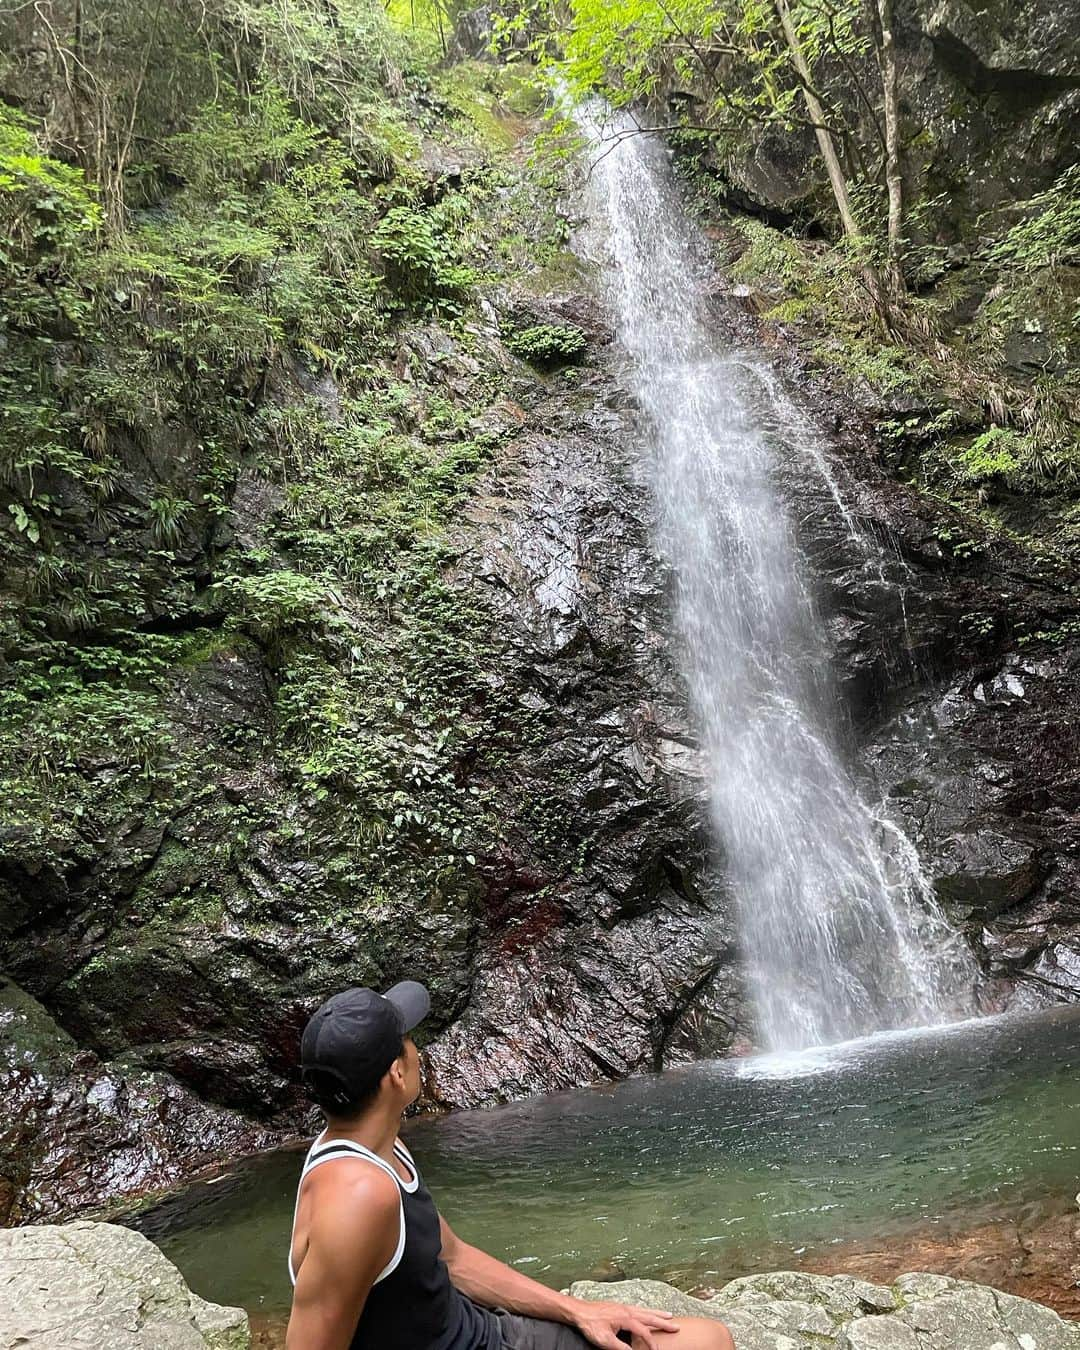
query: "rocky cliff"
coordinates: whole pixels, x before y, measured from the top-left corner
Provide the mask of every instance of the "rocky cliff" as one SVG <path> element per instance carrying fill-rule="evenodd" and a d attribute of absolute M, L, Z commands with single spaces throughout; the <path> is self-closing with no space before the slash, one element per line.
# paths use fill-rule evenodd
<path fill-rule="evenodd" d="M 635 464 L 635 418 L 588 274 L 567 250 L 573 191 L 535 173 L 525 158 L 537 111 L 511 72 L 404 52 L 379 28 L 371 65 L 311 83 L 334 57 L 313 17 L 303 61 L 228 16 L 210 34 L 239 63 L 226 96 L 192 82 L 190 106 L 135 106 L 147 162 L 129 173 L 125 228 L 108 235 L 77 115 L 97 89 L 63 88 L 63 52 L 24 9 L 13 22 L 0 82 L 15 183 L 4 200 L 18 228 L 7 275 L 9 399 L 0 505 L 0 711 L 4 817 L 0 835 L 0 1016 L 4 1029 L 0 1199 L 14 1220 L 169 1183 L 197 1164 L 303 1128 L 293 1064 L 298 1033 L 311 1007 L 337 986 L 422 976 L 436 996 L 425 1088 L 430 1103 L 467 1106 L 730 1051 L 749 1034 L 722 874 L 703 828 L 702 785 L 668 621 L 669 578 L 650 547 L 651 510 Z M 1076 599 L 1070 563 L 907 481 L 882 421 L 904 422 L 903 444 L 923 444 L 938 410 L 924 399 L 913 407 L 822 361 L 796 324 L 761 317 L 761 276 L 717 293 L 717 327 L 776 350 L 780 382 L 808 394 L 858 527 L 852 532 L 795 449 L 791 424 L 776 427 L 849 706 L 852 759 L 921 845 L 944 901 L 968 928 L 1003 1000 L 1019 981 L 1030 998 L 1077 997 Z M 957 56 L 947 16 L 915 44 L 934 80 L 974 79 L 973 99 L 1014 107 L 979 71 L 1013 70 L 1005 35 L 973 64 Z M 965 121 L 964 140 L 941 128 L 941 161 L 963 175 L 1001 124 Z M 1033 116 L 1063 118 L 1074 90 L 1067 69 L 1049 71 Z M 711 220 L 729 264 L 746 247 Z"/>
<path fill-rule="evenodd" d="M 245 73 L 247 148 L 218 150 L 217 110 L 188 109 L 124 234 L 88 259 L 54 242 L 41 174 L 82 192 L 61 158 L 30 160 L 20 206 L 27 233 L 11 285 L 23 309 L 6 339 L 37 400 L 9 430 L 5 495 L 4 820 L 0 866 L 5 1056 L 4 1196 L 12 1218 L 168 1183 L 196 1163 L 304 1128 L 294 1069 L 297 1034 L 311 1008 L 335 987 L 421 975 L 434 992 L 428 1099 L 469 1104 L 630 1072 L 729 1045 L 742 1019 L 729 930 L 700 822 L 692 741 L 666 630 L 665 578 L 650 550 L 648 510 L 628 453 L 604 322 L 565 243 L 565 205 L 526 173 L 516 81 L 474 64 L 439 74 L 386 37 L 382 68 L 346 72 L 365 98 L 366 126 L 346 132 L 288 111 L 278 82 Z M 4 88 L 33 111 L 49 109 L 51 40 L 21 13 Z M 70 229 L 100 230 L 93 193 L 65 201 Z M 18 120 L 11 134 L 20 153 L 37 149 Z M 56 442 L 33 441 L 41 421 Z"/>

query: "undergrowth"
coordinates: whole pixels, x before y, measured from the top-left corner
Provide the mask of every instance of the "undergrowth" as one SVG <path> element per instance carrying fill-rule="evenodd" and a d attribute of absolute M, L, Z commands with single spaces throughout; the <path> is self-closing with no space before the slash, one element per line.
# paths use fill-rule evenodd
<path fill-rule="evenodd" d="M 1080 397 L 1075 374 L 1080 358 L 1080 212 L 1076 168 L 1066 170 L 1052 188 L 1013 209 L 1011 221 L 983 222 L 992 233 L 961 270 L 945 268 L 933 246 L 910 250 L 910 266 L 925 271 L 924 284 L 905 300 L 905 332 L 888 335 L 875 320 L 855 257 L 846 245 L 805 238 L 745 216 L 733 216 L 709 198 L 714 185 L 690 166 L 686 172 L 708 219 L 726 221 L 723 246 L 733 279 L 755 291 L 765 321 L 792 326 L 819 362 L 868 387 L 883 404 L 881 428 L 887 442 L 912 446 L 918 466 L 903 460 L 925 487 L 962 505 L 986 506 L 1001 492 L 1068 499 L 1080 481 Z M 974 293 L 978 302 L 961 322 L 953 310 Z M 895 416 L 913 406 L 926 411 Z"/>
<path fill-rule="evenodd" d="M 408 36 L 367 0 L 337 5 L 332 24 L 321 6 L 229 2 L 206 8 L 197 51 L 177 38 L 172 83 L 160 81 L 145 15 L 133 9 L 127 43 L 146 42 L 145 80 L 126 45 L 76 96 L 130 112 L 146 157 L 88 145 L 77 167 L 42 122 L 0 103 L 0 406 L 0 799 L 25 848 L 51 858 L 114 825 L 137 797 L 192 804 L 213 776 L 259 752 L 269 792 L 332 819 L 335 884 L 467 891 L 484 808 L 458 767 L 498 711 L 485 675 L 488 624 L 477 604 L 451 578 L 453 513 L 500 440 L 486 413 L 496 396 L 493 359 L 468 328 L 478 286 L 506 264 L 501 239 L 531 229 L 506 151 L 515 139 L 489 69 L 438 70 L 432 35 Z M 177 722 L 188 682 L 216 662 L 264 665 L 270 709 L 263 729 L 234 712 L 192 738 Z M 311 851 L 327 843 L 288 810 L 266 814 L 261 827 L 285 849 Z M 465 166 L 442 175 L 421 162 L 432 144 Z M 238 485 L 264 503 L 251 522 L 236 512 Z M 436 344 L 434 360 L 411 357 L 413 341 Z"/>

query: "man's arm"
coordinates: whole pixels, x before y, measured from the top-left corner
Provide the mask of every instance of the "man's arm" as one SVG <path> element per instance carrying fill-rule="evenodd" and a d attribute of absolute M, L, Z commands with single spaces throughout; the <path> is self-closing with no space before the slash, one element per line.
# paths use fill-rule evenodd
<path fill-rule="evenodd" d="M 400 1227 L 400 1202 L 397 1185 L 379 1169 L 354 1159 L 339 1159 L 323 1165 L 356 1173 L 347 1183 L 320 1187 L 319 1201 L 309 1234 L 308 1247 L 297 1276 L 285 1350 L 348 1350 L 370 1289 L 397 1249 Z"/>
<path fill-rule="evenodd" d="M 597 1303 L 576 1299 L 549 1288 L 459 1239 L 444 1219 L 440 1218 L 443 1256 L 454 1284 L 475 1302 L 491 1307 L 500 1307 L 519 1315 L 559 1322 L 576 1327 L 594 1345 L 604 1350 L 626 1350 L 625 1343 L 616 1338 L 618 1330 L 632 1331 L 649 1350 L 660 1350 L 654 1334 L 677 1330 L 671 1314 L 607 1303 Z"/>

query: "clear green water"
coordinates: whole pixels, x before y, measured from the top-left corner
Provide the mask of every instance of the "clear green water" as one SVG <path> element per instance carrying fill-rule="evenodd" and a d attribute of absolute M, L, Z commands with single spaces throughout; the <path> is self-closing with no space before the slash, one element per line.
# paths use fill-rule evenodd
<path fill-rule="evenodd" d="M 550 1096 L 492 1110 L 412 1122 L 403 1132 L 441 1208 L 459 1234 L 555 1286 L 597 1270 L 664 1276 L 683 1284 L 714 1283 L 751 1270 L 791 1265 L 804 1253 L 859 1239 L 895 1237 L 914 1230 L 967 1228 L 1002 1216 L 1063 1209 L 1080 1188 L 1080 1007 L 966 1023 L 949 1029 L 896 1035 L 780 1058 L 714 1062 L 609 1087 Z M 288 1306 L 285 1250 L 302 1152 L 291 1150 L 248 1160 L 211 1184 L 199 1184 L 143 1215 L 137 1225 L 161 1244 L 199 1293 L 214 1300 L 270 1311 Z"/>

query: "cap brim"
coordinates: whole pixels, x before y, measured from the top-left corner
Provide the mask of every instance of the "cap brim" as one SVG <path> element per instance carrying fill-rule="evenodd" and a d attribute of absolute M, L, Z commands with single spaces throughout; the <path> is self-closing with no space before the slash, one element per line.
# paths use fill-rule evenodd
<path fill-rule="evenodd" d="M 408 980 L 400 982 L 384 993 L 383 997 L 397 1009 L 404 1019 L 403 1032 L 410 1032 L 429 1014 L 431 1004 L 430 995 L 424 986 L 417 982 Z"/>

